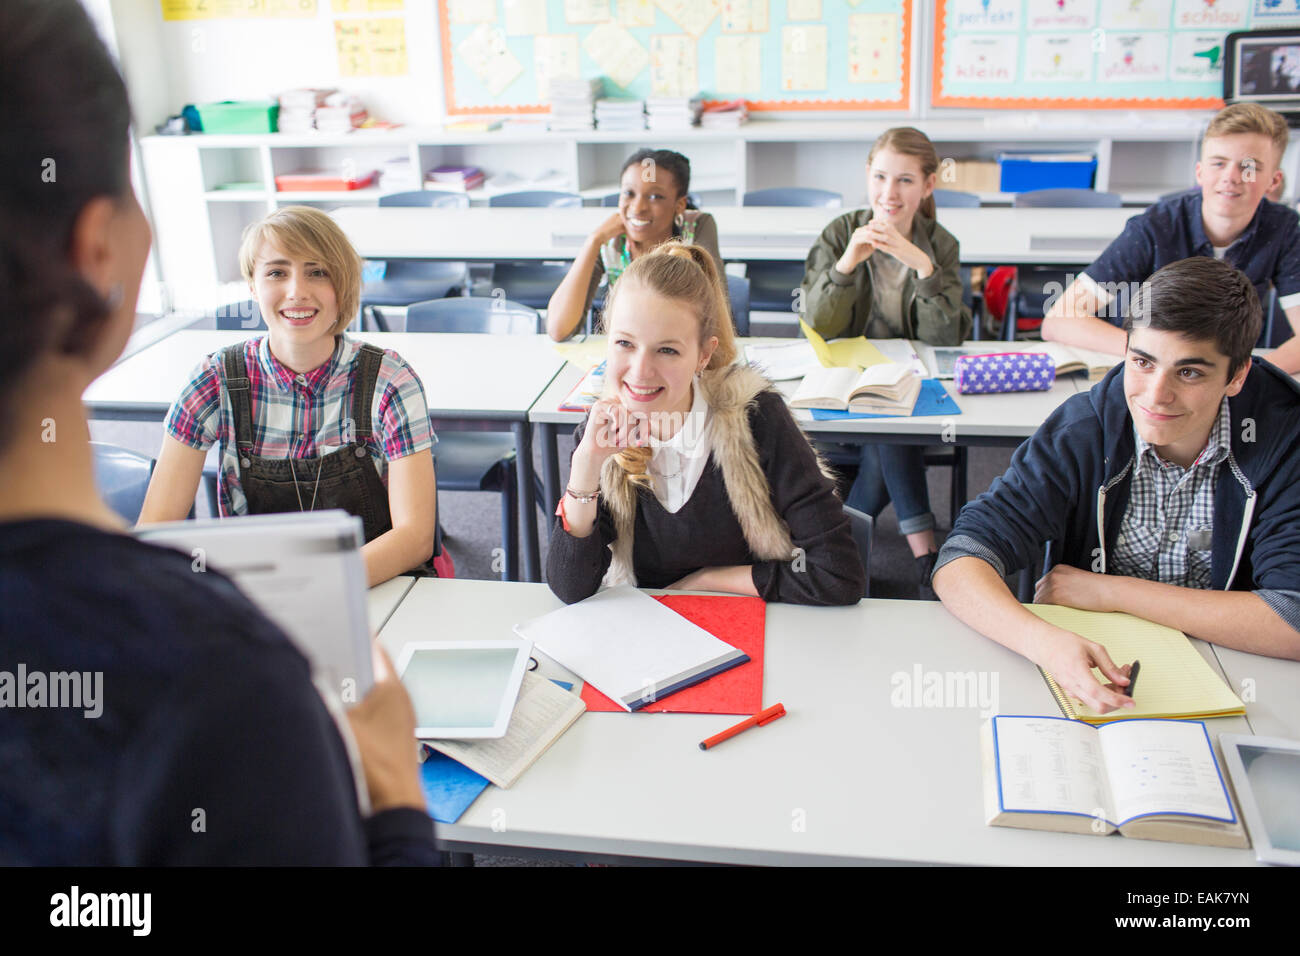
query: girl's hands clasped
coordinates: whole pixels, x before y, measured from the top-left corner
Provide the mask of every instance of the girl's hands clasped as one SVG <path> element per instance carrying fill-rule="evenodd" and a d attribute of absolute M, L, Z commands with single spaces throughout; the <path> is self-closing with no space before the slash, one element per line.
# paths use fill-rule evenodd
<path fill-rule="evenodd" d="M 882 218 L 874 218 L 859 230 L 866 230 L 867 237 L 874 247 L 890 254 L 915 271 L 920 279 L 929 276 L 934 270 L 934 265 L 927 254 L 921 250 L 908 239 L 904 238 L 892 223 Z"/>

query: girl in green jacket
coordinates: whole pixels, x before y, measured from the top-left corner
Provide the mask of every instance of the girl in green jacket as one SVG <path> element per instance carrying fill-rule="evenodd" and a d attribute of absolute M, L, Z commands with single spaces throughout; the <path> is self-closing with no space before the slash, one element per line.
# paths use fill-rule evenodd
<path fill-rule="evenodd" d="M 868 158 L 869 209 L 849 212 L 830 222 L 807 257 L 803 289 L 805 320 L 825 338 L 864 335 L 869 338 L 909 338 L 935 345 L 959 345 L 971 331 L 971 318 L 962 304 L 958 241 L 935 221 L 934 191 L 939 159 L 932 142 L 920 130 L 904 127 L 887 130 L 874 144 Z M 922 598 L 935 599 L 928 582 L 937 552 L 921 445 L 863 445 L 859 473 L 845 503 L 876 518 L 891 500 L 919 569 Z"/>

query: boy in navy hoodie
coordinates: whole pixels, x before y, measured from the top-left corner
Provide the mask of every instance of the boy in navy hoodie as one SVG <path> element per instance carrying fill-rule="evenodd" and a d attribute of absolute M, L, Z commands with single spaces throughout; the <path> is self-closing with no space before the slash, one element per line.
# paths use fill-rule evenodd
<path fill-rule="evenodd" d="M 1100 712 L 1133 704 L 1123 692 L 1129 678 L 1100 645 L 1038 619 L 1015 601 L 1002 576 L 1030 565 L 1044 542 L 1055 542 L 1058 565 L 1037 583 L 1036 601 L 1093 610 L 1128 612 L 1218 644 L 1277 657 L 1300 659 L 1300 387 L 1276 366 L 1250 356 L 1261 326 L 1260 300 L 1249 278 L 1221 260 L 1197 256 L 1162 267 L 1134 296 L 1123 325 L 1127 338 L 1126 360 L 1087 393 L 1068 399 L 1016 453 L 1007 472 L 961 513 L 937 561 L 932 585 L 950 611 L 968 625 L 1025 656 L 1054 675 L 1063 688 Z M 1090 672 L 1094 665 L 1112 682 L 1103 687 Z"/>

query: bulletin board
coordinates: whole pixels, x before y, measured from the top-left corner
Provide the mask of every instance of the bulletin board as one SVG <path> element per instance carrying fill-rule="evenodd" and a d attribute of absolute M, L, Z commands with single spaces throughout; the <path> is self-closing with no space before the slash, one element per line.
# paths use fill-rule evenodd
<path fill-rule="evenodd" d="M 936 106 L 1052 109 L 1221 108 L 1224 37 L 1231 32 L 1300 22 L 1299 0 L 936 0 L 936 23 L 933 41 L 931 101 Z"/>
<path fill-rule="evenodd" d="M 745 99 L 750 110 L 909 110 L 913 0 L 438 0 L 446 108 L 448 115 L 546 112 L 551 79 L 604 77 L 605 97 L 702 96 L 706 102 Z"/>

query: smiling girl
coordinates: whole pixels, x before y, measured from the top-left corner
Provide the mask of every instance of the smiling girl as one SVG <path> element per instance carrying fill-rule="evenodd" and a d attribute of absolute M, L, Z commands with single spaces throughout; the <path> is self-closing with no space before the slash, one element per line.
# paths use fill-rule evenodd
<path fill-rule="evenodd" d="M 342 331 L 358 310 L 361 260 L 332 218 L 310 207 L 285 207 L 246 229 L 238 258 L 269 331 L 204 358 L 167 418 L 163 446 L 140 518 L 141 523 L 183 519 L 191 508 L 209 446 L 220 443 L 219 505 L 222 516 L 341 508 L 363 519 L 366 544 L 361 548 L 371 586 L 426 563 L 433 550 L 435 483 L 431 430 L 423 389 L 415 372 L 394 352 L 348 339 Z"/>
<path fill-rule="evenodd" d="M 701 248 L 670 241 L 632 262 L 612 294 L 606 314 L 608 345 L 605 393 L 576 432 L 569 484 L 556 512 L 559 520 L 550 545 L 547 577 L 553 591 L 568 604 L 589 597 L 604 583 L 691 590 L 719 590 L 799 604 L 853 604 L 864 594 L 865 574 L 832 480 L 821 471 L 816 455 L 770 382 L 747 366 L 734 364 L 736 346 L 720 278 L 711 256 Z"/>
<path fill-rule="evenodd" d="M 934 345 L 959 345 L 971 331 L 971 317 L 962 304 L 958 241 L 936 221 L 933 194 L 939 159 L 931 141 L 917 129 L 906 127 L 887 130 L 874 144 L 868 158 L 869 208 L 842 215 L 828 225 L 807 257 L 803 285 L 806 322 L 824 337 L 908 338 Z M 937 551 L 921 445 L 862 445 L 859 473 L 845 503 L 876 518 L 893 499 L 900 527 L 918 564 L 922 597 L 936 599 L 928 583 Z"/>
<path fill-rule="evenodd" d="M 689 207 L 690 163 L 686 157 L 673 151 L 641 149 L 628 158 L 621 169 L 618 211 L 591 233 L 549 303 L 547 311 L 547 331 L 554 340 L 564 340 L 578 328 L 590 308 L 603 278 L 611 288 L 633 260 L 674 236 L 687 244 L 701 245 L 712 257 L 720 275 L 723 267 L 718 246 L 717 228 L 712 216 Z"/>

